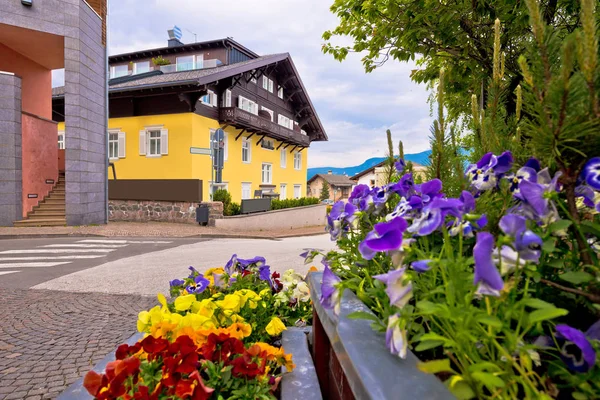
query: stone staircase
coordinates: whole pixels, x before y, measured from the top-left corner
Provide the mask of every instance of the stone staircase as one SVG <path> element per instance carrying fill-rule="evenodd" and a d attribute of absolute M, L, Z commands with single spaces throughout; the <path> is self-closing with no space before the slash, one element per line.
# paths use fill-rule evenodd
<path fill-rule="evenodd" d="M 24 227 L 53 226 L 66 226 L 65 203 L 65 173 L 60 171 L 58 181 L 54 187 L 46 197 L 36 206 L 28 214 L 26 218 L 22 220 L 13 222 L 15 227 Z"/>

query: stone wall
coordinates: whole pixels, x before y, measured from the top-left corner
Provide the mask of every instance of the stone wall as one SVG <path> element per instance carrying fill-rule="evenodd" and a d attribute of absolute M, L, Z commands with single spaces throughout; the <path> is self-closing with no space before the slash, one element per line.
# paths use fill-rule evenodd
<path fill-rule="evenodd" d="M 13 226 L 13 221 L 22 219 L 22 165 L 21 88 L 21 79 L 13 74 L 0 73 L 0 226 Z"/>
<path fill-rule="evenodd" d="M 197 203 L 183 202 L 117 200 L 109 200 L 108 208 L 109 210 L 109 221 L 150 222 L 148 221 L 170 222 L 192 224 L 197 224 L 196 219 L 196 211 Z M 215 226 L 215 220 L 223 218 L 223 204 L 220 202 L 204 202 L 200 204 L 207 204 L 209 208 L 209 226 Z"/>
<path fill-rule="evenodd" d="M 293 229 L 305 227 L 320 226 L 325 226 L 326 220 L 326 205 L 312 205 L 308 206 L 261 212 L 245 215 L 232 216 L 223 218 L 216 221 L 217 228 L 221 228 L 233 231 L 248 231 L 271 230 Z"/>

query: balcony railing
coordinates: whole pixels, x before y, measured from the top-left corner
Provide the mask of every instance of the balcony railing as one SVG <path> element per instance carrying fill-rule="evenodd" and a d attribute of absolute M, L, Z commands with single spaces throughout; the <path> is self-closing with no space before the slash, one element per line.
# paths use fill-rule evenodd
<path fill-rule="evenodd" d="M 210 68 L 214 68 L 222 64 L 221 60 L 215 59 L 208 59 L 200 62 L 188 63 L 173 64 L 158 66 L 151 66 L 148 70 L 144 70 L 138 71 L 135 74 L 133 70 L 128 70 L 127 73 L 111 74 L 110 78 L 112 79 L 124 76 L 128 76 L 135 75 L 152 71 L 156 70 L 160 70 L 164 73 L 179 72 L 184 71 L 205 69 Z"/>
<path fill-rule="evenodd" d="M 220 110 L 220 122 L 229 124 L 241 128 L 251 129 L 257 131 L 257 134 L 263 134 L 274 139 L 291 143 L 306 147 L 310 145 L 310 138 L 303 134 L 284 127 L 269 120 L 236 107 L 227 107 Z"/>

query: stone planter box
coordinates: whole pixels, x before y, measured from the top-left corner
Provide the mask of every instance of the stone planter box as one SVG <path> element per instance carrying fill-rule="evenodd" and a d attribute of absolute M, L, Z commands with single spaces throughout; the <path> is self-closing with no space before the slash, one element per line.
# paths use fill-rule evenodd
<path fill-rule="evenodd" d="M 286 352 L 293 354 L 293 360 L 296 365 L 296 369 L 292 372 L 284 375 L 280 384 L 281 392 L 280 400 L 322 400 L 321 393 L 314 364 L 309 350 L 308 339 L 308 335 L 312 332 L 310 328 L 289 328 L 283 332 L 282 339 L 282 343 Z M 83 376 L 67 388 L 56 400 L 82 400 L 93 399 L 83 386 Z M 92 369 L 99 373 L 103 373 L 108 363 L 115 360 L 114 352 L 111 352 Z M 125 342 L 130 345 L 134 344 L 143 337 L 143 333 L 137 333 Z"/>
<path fill-rule="evenodd" d="M 418 358 L 410 352 L 405 360 L 389 353 L 385 343 L 385 335 L 372 330 L 370 320 L 353 320 L 345 317 L 349 314 L 356 311 L 372 312 L 349 289 L 343 293 L 339 320 L 335 318 L 332 311 L 324 309 L 320 304 L 322 272 L 314 272 L 307 276 L 314 308 L 312 353 L 324 399 L 374 399 L 454 399 L 454 397 L 434 375 L 426 374 L 417 369 Z"/>

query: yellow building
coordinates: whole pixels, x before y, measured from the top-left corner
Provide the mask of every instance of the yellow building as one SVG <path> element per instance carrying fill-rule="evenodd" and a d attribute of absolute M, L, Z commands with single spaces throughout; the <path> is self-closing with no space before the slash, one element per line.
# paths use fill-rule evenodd
<path fill-rule="evenodd" d="M 227 189 L 235 202 L 264 194 L 282 199 L 306 197 L 308 147 L 312 141 L 328 140 L 322 126 L 289 54 L 259 56 L 230 39 L 188 44 L 170 42 L 170 47 L 109 57 L 111 68 L 108 137 L 108 157 L 118 180 L 202 180 L 203 200 L 207 201 L 216 189 Z M 224 130 L 222 180 L 218 183 L 214 176 L 211 149 L 218 145 L 213 140 L 216 129 Z M 61 115 L 61 89 L 54 91 L 54 116 Z M 63 136 L 64 122 L 59 122 L 59 146 L 70 139 Z M 167 65 L 152 65 L 159 56 L 172 63 Z M 114 179 L 111 165 L 108 179 Z"/>

